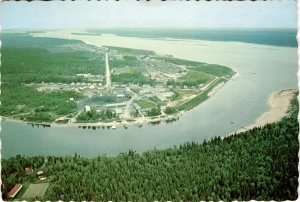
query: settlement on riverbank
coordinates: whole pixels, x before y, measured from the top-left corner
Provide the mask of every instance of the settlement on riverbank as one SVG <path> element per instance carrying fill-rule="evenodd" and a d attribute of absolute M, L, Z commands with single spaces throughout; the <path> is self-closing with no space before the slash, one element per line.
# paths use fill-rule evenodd
<path fill-rule="evenodd" d="M 19 62 L 24 65 L 24 58 L 31 62 L 28 66 L 23 67 L 26 71 L 31 72 L 38 70 L 39 75 L 19 76 L 18 69 L 14 70 L 15 76 L 5 80 L 5 94 L 7 95 L 1 110 L 1 115 L 13 119 L 19 119 L 32 124 L 46 126 L 53 124 L 66 124 L 81 123 L 85 126 L 104 126 L 116 128 L 117 124 L 121 124 L 127 127 L 128 122 L 140 124 L 174 120 L 178 118 L 181 114 L 199 105 L 213 95 L 231 79 L 236 72 L 225 66 L 185 60 L 164 55 L 158 55 L 154 52 L 126 48 L 108 47 L 97 48 L 78 41 L 42 38 L 43 42 L 53 42 L 64 45 L 46 46 L 45 50 L 61 50 L 60 55 L 74 51 L 65 57 L 64 64 L 58 63 L 59 70 L 52 69 L 53 61 L 62 61 L 58 59 L 53 59 L 54 55 L 50 53 L 33 57 L 25 54 L 18 54 L 19 49 L 24 49 L 23 44 L 30 53 L 31 47 L 27 42 L 31 40 L 33 45 L 41 48 L 43 44 L 35 37 L 28 35 L 12 35 L 6 34 L 5 39 L 7 45 L 14 38 L 21 47 L 13 47 L 5 46 L 4 52 L 8 54 L 3 65 L 8 69 L 16 63 L 12 58 L 17 57 Z M 80 50 L 84 50 L 90 54 L 78 62 L 72 62 L 72 58 L 78 55 Z M 17 94 L 14 86 L 9 86 L 13 81 L 24 87 L 22 91 Z M 80 65 L 91 58 L 95 60 L 100 58 L 102 62 Z M 41 68 L 35 58 L 42 60 L 46 62 Z M 7 101 L 19 96 L 19 102 L 15 103 Z M 42 77 L 51 69 L 52 77 Z M 76 71 L 71 69 L 63 64 L 77 67 Z M 6 78 L 12 73 L 4 71 Z M 62 68 L 66 68 L 66 72 L 61 72 Z M 40 67 L 33 70 L 30 69 L 36 66 Z M 97 71 L 93 70 L 94 66 L 98 67 Z M 74 48 L 65 49 L 68 45 Z M 112 64 L 110 69 L 109 60 Z M 25 96 L 23 92 L 28 92 Z M 106 74 L 106 82 L 104 76 Z"/>

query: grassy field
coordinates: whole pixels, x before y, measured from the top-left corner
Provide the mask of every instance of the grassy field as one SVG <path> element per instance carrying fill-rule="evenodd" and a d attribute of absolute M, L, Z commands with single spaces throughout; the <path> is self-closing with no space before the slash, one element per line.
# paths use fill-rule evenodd
<path fill-rule="evenodd" d="M 146 99 L 142 99 L 135 101 L 135 102 L 140 105 L 142 109 L 153 108 L 157 107 L 157 105 L 150 101 Z"/>
<path fill-rule="evenodd" d="M 154 58 L 157 58 L 155 59 L 164 60 L 166 62 L 167 62 L 177 65 L 192 66 L 197 66 L 205 64 L 206 63 L 191 61 L 182 59 L 171 57 L 164 57 L 158 56 Z"/>
<path fill-rule="evenodd" d="M 155 53 L 156 52 L 146 50 L 134 49 L 120 47 L 108 46 L 103 46 L 111 50 L 115 50 L 119 52 L 120 53 L 128 55 L 154 55 Z"/>
<path fill-rule="evenodd" d="M 38 197 L 40 198 L 43 197 L 49 185 L 49 183 L 40 183 L 38 184 L 30 184 L 28 188 L 22 197 L 24 199 L 32 199 Z"/>
<path fill-rule="evenodd" d="M 189 95 L 193 95 L 197 93 L 197 91 L 196 90 L 184 89 L 179 89 L 181 90 L 177 90 L 177 94 L 178 93 L 183 96 Z"/>
<path fill-rule="evenodd" d="M 236 73 L 233 70 L 228 67 L 220 65 L 212 64 L 205 64 L 207 65 L 198 66 L 188 67 L 192 70 L 199 71 L 204 73 L 213 75 L 219 77 L 230 77 L 234 75 Z"/>
<path fill-rule="evenodd" d="M 119 75 L 111 75 L 111 80 L 114 82 L 125 84 L 134 83 L 138 83 L 142 85 L 143 84 L 148 84 L 152 85 L 154 84 L 154 80 L 150 78 L 145 76 L 139 71 L 134 71 L 134 72 L 118 74 Z"/>
<path fill-rule="evenodd" d="M 222 78 L 219 78 L 211 84 L 210 85 L 205 91 L 188 101 L 184 103 L 177 107 L 178 110 L 189 110 L 193 108 L 203 102 L 209 98 L 208 93 L 213 90 L 216 86 L 223 82 L 226 82 L 226 79 Z"/>
<path fill-rule="evenodd" d="M 220 77 L 230 77 L 234 75 L 236 73 L 230 68 L 225 66 L 213 64 L 207 64 L 205 63 L 192 61 L 180 59 L 179 58 L 167 57 L 160 57 L 158 56 L 154 58 L 156 58 L 176 65 L 182 65 L 187 67 L 192 70 L 201 72 L 215 76 Z"/>
<path fill-rule="evenodd" d="M 191 109 L 203 102 L 207 99 L 208 99 L 208 97 L 206 93 L 201 93 L 203 94 L 198 95 L 194 98 L 184 103 L 177 107 L 177 108 L 179 111 L 182 110 L 186 110 L 186 111 Z"/>
<path fill-rule="evenodd" d="M 223 82 L 226 82 L 227 80 L 223 78 L 220 78 L 218 79 L 211 84 L 205 91 L 208 93 L 209 92 L 219 84 Z"/>
<path fill-rule="evenodd" d="M 187 86 L 198 86 L 200 84 L 205 84 L 210 82 L 216 77 L 211 76 L 207 74 L 202 73 L 198 71 L 188 71 L 187 74 L 179 78 L 178 79 L 175 83 L 178 85 L 182 86 L 186 85 Z"/>

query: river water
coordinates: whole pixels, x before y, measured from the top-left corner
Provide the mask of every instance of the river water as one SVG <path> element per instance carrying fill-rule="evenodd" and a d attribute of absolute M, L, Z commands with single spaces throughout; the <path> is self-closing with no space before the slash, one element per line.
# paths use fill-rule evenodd
<path fill-rule="evenodd" d="M 216 136 L 223 136 L 255 122 L 258 117 L 269 109 L 267 102 L 269 96 L 272 92 L 282 89 L 297 88 L 297 49 L 292 47 L 282 47 L 231 42 L 215 42 L 195 40 L 170 40 L 148 39 L 107 35 L 95 36 L 76 36 L 64 35 L 65 38 L 76 38 L 95 45 L 108 45 L 153 50 L 163 54 L 171 54 L 180 58 L 224 65 L 231 67 L 238 72 L 238 76 L 231 80 L 212 97 L 199 106 L 180 117 L 179 121 L 171 123 L 162 123 L 158 125 L 145 125 L 140 128 L 136 126 L 129 126 L 128 129 L 123 128 L 111 129 L 83 129 L 75 127 L 62 127 L 38 128 L 24 123 L 6 120 L 1 122 L 2 157 L 6 158 L 18 154 L 31 155 L 63 155 L 76 153 L 88 157 L 94 157 L 100 154 L 116 155 L 131 149 L 141 152 L 155 148 L 160 149 L 171 147 L 190 141 L 202 142 L 205 138 L 210 138 Z M 51 37 L 59 37 L 52 33 Z"/>

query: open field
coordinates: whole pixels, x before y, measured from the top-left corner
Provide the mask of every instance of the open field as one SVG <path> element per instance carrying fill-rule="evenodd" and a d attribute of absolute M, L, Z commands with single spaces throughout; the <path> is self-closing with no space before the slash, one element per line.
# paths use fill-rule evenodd
<path fill-rule="evenodd" d="M 38 184 L 30 184 L 28 188 L 22 197 L 22 198 L 27 199 L 31 199 L 37 197 L 43 197 L 43 196 L 45 193 L 49 185 L 49 183 L 40 183 Z"/>
<path fill-rule="evenodd" d="M 148 101 L 150 100 L 144 99 L 140 99 L 142 100 L 137 100 L 136 103 L 140 105 L 138 106 L 141 106 L 142 109 L 149 108 L 153 108 L 158 106 L 152 102 Z"/>

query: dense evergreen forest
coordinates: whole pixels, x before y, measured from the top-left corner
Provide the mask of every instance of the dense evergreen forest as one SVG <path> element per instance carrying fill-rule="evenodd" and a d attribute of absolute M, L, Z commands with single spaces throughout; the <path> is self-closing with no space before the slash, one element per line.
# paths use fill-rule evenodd
<path fill-rule="evenodd" d="M 41 200 L 49 200 L 80 201 L 84 200 L 105 201 L 109 200 L 118 201 L 137 201 L 170 200 L 174 201 L 187 200 L 191 201 L 208 200 L 223 200 L 227 201 L 234 200 L 296 200 L 298 196 L 297 192 L 298 182 L 298 153 L 299 149 L 298 134 L 299 129 L 297 120 L 298 104 L 296 96 L 292 101 L 288 115 L 279 122 L 267 125 L 261 128 L 255 128 L 246 132 L 222 138 L 218 137 L 205 141 L 201 144 L 192 142 L 176 147 L 163 150 L 154 150 L 139 154 L 131 150 L 127 153 L 123 153 L 115 157 L 108 157 L 103 155 L 90 159 L 77 155 L 60 157 L 50 156 L 44 157 L 40 156 L 34 157 L 17 156 L 7 159 L 2 159 L 2 190 L 4 201 L 8 192 L 17 182 L 22 183 L 25 178 L 23 169 L 28 166 L 41 169 L 51 178 L 50 186 Z"/>
<path fill-rule="evenodd" d="M 46 92 L 41 92 L 32 87 L 27 86 L 24 84 L 48 82 L 59 83 L 84 82 L 87 80 L 81 76 L 77 76 L 76 74 L 89 72 L 95 74 L 104 73 L 104 60 L 99 60 L 102 53 L 97 48 L 87 45 L 80 41 L 76 40 L 71 40 L 33 37 L 28 33 L 1 33 L 1 39 L 2 43 L 1 52 L 1 64 L 2 84 L 0 100 L 1 100 L 0 114 L 3 116 L 12 117 L 29 121 L 44 122 L 53 122 L 58 116 L 67 115 L 75 111 L 77 108 L 76 104 L 67 101 L 72 97 L 77 100 L 84 96 L 74 91 Z M 41 106 L 45 107 L 41 110 Z"/>

